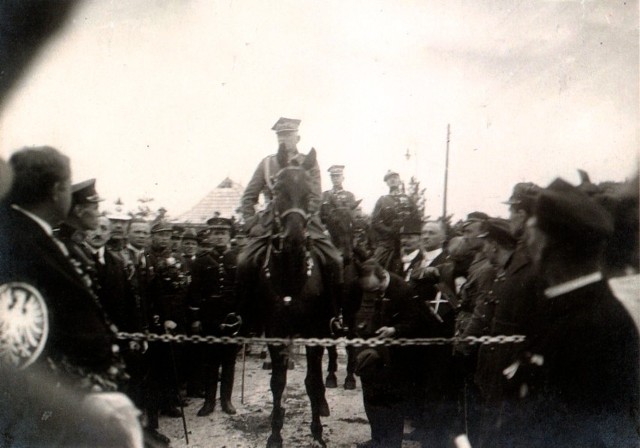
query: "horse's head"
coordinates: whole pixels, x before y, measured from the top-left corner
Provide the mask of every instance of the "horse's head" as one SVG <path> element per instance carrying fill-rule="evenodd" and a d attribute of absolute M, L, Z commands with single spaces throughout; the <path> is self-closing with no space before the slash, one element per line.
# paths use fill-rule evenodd
<path fill-rule="evenodd" d="M 285 248 L 300 250 L 305 246 L 307 224 L 309 217 L 309 198 L 311 193 L 310 180 L 308 172 L 316 163 L 316 151 L 312 149 L 301 164 L 289 164 L 284 148 L 280 147 L 277 157 L 281 170 L 277 173 L 274 185 L 274 209 L 276 221 L 280 228 L 281 235 Z"/>
<path fill-rule="evenodd" d="M 335 204 L 332 197 L 330 202 L 322 204 L 321 212 L 328 231 L 334 244 L 342 253 L 345 264 L 349 264 L 353 253 L 354 225 L 354 211 L 362 200 L 358 200 L 352 207 L 346 207 Z"/>

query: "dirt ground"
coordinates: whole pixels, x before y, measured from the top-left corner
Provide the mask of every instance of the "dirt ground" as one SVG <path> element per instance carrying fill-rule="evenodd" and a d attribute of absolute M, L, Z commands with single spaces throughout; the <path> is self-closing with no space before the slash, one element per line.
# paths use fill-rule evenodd
<path fill-rule="evenodd" d="M 204 400 L 191 398 L 185 409 L 189 439 L 188 446 L 185 441 L 181 418 L 160 417 L 160 431 L 171 438 L 171 447 L 214 448 L 264 447 L 270 432 L 270 414 L 272 406 L 272 399 L 269 387 L 271 371 L 262 369 L 263 359 L 259 357 L 260 347 L 252 347 L 252 354 L 246 357 L 244 402 L 241 403 L 242 360 L 239 354 L 236 366 L 233 402 L 238 412 L 234 417 L 223 413 L 218 402 L 214 413 L 207 417 L 200 417 L 196 415 Z M 352 448 L 358 443 L 370 440 L 370 433 L 367 419 L 363 408 L 361 386 L 358 378 L 356 390 L 346 390 L 342 387 L 346 373 L 346 355 L 343 348 L 339 348 L 338 389 L 327 389 L 326 395 L 332 415 L 322 419 L 324 439 L 328 447 Z M 304 348 L 293 350 L 294 369 L 288 371 L 288 379 L 283 401 L 286 413 L 282 434 L 285 447 L 295 448 L 312 446 L 310 427 L 311 410 L 304 386 L 306 367 Z M 403 448 L 414 448 L 420 445 L 408 441 L 403 443 Z M 327 357 L 325 352 L 324 364 L 326 376 Z"/>

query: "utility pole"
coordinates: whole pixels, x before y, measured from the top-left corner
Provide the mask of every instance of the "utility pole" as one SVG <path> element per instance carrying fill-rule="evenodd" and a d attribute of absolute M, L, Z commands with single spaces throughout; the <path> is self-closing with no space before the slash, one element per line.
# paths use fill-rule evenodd
<path fill-rule="evenodd" d="M 442 218 L 446 220 L 447 212 L 447 202 L 448 180 L 449 153 L 450 137 L 450 124 L 447 124 L 446 151 L 444 182 L 443 206 Z"/>

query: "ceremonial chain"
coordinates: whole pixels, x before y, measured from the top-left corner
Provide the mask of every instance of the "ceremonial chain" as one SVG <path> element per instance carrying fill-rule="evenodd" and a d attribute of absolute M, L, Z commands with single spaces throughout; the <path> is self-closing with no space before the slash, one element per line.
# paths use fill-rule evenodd
<path fill-rule="evenodd" d="M 428 338 L 348 338 L 344 337 L 330 338 L 288 338 L 266 337 L 250 337 L 208 336 L 177 334 L 134 333 L 118 332 L 117 338 L 123 340 L 144 341 L 153 342 L 157 341 L 164 342 L 213 344 L 232 344 L 241 345 L 246 344 L 297 345 L 331 347 L 340 345 L 360 347 L 399 346 L 440 346 L 454 344 L 476 345 L 522 343 L 525 339 L 525 335 L 504 335 L 475 337 L 471 336 L 446 338 L 442 337 Z"/>

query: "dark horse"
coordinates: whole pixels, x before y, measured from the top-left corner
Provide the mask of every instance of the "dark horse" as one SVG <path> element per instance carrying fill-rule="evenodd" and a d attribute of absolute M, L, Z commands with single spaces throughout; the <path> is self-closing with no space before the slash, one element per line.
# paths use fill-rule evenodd
<path fill-rule="evenodd" d="M 354 218 L 353 213 L 361 201 L 360 199 L 350 207 L 341 206 L 333 201 L 332 195 L 330 201 L 322 204 L 321 209 L 321 213 L 322 219 L 326 226 L 333 243 L 340 252 L 343 258 L 344 268 L 344 285 L 348 285 L 356 276 L 355 264 L 358 260 L 354 260 Z M 336 375 L 337 367 L 337 350 L 336 346 L 331 346 L 326 348 L 329 357 L 328 372 L 325 382 L 327 388 L 337 388 L 337 379 Z M 354 374 L 354 365 L 352 353 L 352 346 L 347 346 L 348 361 L 347 368 L 347 374 L 344 385 L 345 389 L 352 390 L 356 388 L 356 384 Z M 341 304 L 337 303 L 339 309 Z"/>
<path fill-rule="evenodd" d="M 310 192 L 308 169 L 315 165 L 315 150 L 311 150 L 301 166 L 288 165 L 284 151 L 279 151 L 277 156 L 281 169 L 276 175 L 274 186 L 274 198 L 272 204 L 273 219 L 271 236 L 261 263 L 259 288 L 264 312 L 264 329 L 267 337 L 327 337 L 329 333 L 329 321 L 333 317 L 334 309 L 329 287 L 323 281 L 320 259 L 314 251 L 307 227 L 310 219 L 308 208 Z M 323 440 L 320 416 L 329 416 L 329 409 L 325 397 L 325 389 L 322 379 L 323 346 L 306 346 L 307 370 L 305 385 L 311 406 L 311 431 L 315 443 L 320 446 L 326 446 Z M 281 430 L 283 425 L 285 412 L 281 402 L 286 382 L 289 351 L 285 345 L 268 345 L 272 364 L 271 390 L 273 397 L 273 410 L 271 416 L 272 431 L 267 444 L 269 448 L 282 446 Z"/>

